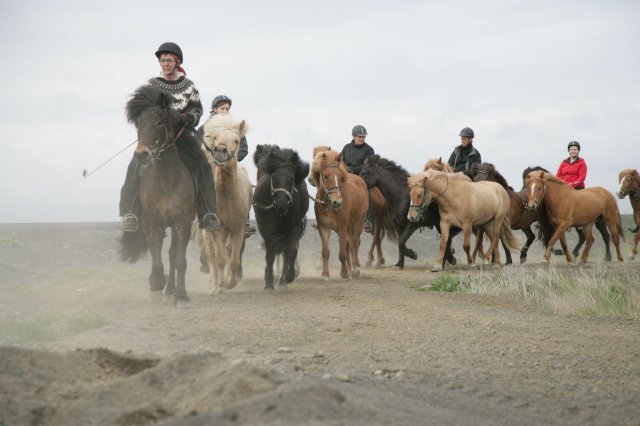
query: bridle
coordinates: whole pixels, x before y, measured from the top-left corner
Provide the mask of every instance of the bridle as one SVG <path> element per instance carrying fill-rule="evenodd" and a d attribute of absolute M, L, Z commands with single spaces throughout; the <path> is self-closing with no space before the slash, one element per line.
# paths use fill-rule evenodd
<path fill-rule="evenodd" d="M 337 181 L 337 175 L 336 178 L 336 183 L 337 185 L 330 188 L 327 187 L 325 181 L 324 176 L 321 169 L 320 176 L 320 181 L 324 195 L 322 200 L 316 200 L 323 204 L 327 204 L 328 200 L 329 194 L 333 193 L 337 193 L 342 198 L 341 188 Z M 324 168 L 334 168 L 339 169 L 339 165 L 331 165 Z"/>
<path fill-rule="evenodd" d="M 163 139 L 156 139 L 156 140 L 151 147 L 144 145 L 151 153 L 151 160 L 152 162 L 156 160 L 161 161 L 160 156 L 166 150 L 175 145 L 175 142 L 178 140 L 185 130 L 187 126 L 187 123 L 185 123 L 174 137 L 171 136 L 171 131 L 172 129 L 168 122 L 163 126 L 165 134 Z M 155 107 L 149 109 L 154 109 L 163 110 L 163 108 Z"/>
<path fill-rule="evenodd" d="M 431 199 L 430 199 L 428 204 L 427 201 L 429 197 L 430 192 L 429 189 L 423 186 L 424 191 L 424 195 L 423 200 L 421 205 L 415 205 L 410 203 L 409 207 L 409 211 L 415 211 L 417 217 L 421 217 L 423 214 L 428 205 L 431 201 Z"/>
<path fill-rule="evenodd" d="M 270 175 L 270 186 L 272 201 L 270 205 L 264 205 L 260 203 L 254 201 L 252 204 L 256 207 L 266 210 L 268 210 L 275 207 L 275 195 L 279 192 L 283 192 L 287 197 L 288 206 L 292 203 L 292 198 L 294 193 L 297 192 L 297 188 L 295 186 L 295 182 L 292 183 L 292 187 L 290 191 L 284 188 L 274 188 L 273 183 L 273 179 Z"/>

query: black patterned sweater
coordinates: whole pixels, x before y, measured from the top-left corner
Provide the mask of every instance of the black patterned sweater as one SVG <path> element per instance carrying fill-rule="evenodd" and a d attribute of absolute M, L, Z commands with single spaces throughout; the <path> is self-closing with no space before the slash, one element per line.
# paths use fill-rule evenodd
<path fill-rule="evenodd" d="M 173 100 L 171 107 L 182 115 L 186 114 L 185 118 L 188 120 L 190 127 L 195 127 L 199 121 L 203 113 L 203 108 L 201 102 L 199 93 L 192 81 L 183 76 L 174 81 L 170 81 L 159 77 L 150 78 L 149 84 L 159 88 L 164 92 L 172 96 Z"/>

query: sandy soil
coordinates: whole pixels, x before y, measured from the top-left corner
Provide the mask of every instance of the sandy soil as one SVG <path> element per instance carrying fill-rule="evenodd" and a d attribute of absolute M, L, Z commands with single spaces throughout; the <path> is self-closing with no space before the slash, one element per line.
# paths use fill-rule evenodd
<path fill-rule="evenodd" d="M 215 297 L 208 296 L 208 277 L 199 272 L 197 247 L 190 247 L 187 287 L 192 303 L 175 308 L 171 302 L 150 297 L 147 281 L 150 265 L 148 257 L 134 266 L 117 261 L 117 224 L 101 224 L 0 225 L 0 425 L 77 425 L 344 424 L 640 424 L 640 322 L 632 320 L 598 319 L 558 315 L 520 302 L 492 297 L 417 291 L 414 287 L 435 279 L 423 261 L 433 262 L 437 242 L 432 230 L 416 235 L 409 243 L 421 257 L 402 271 L 393 270 L 397 251 L 388 243 L 385 248 L 387 265 L 380 269 L 363 269 L 360 280 L 340 280 L 333 235 L 331 281 L 323 282 L 315 265 L 320 252 L 317 232 L 310 227 L 300 249 L 302 274 L 292 285 L 269 292 L 263 290 L 263 256 L 257 236 L 247 240 L 244 280 L 234 289 Z M 526 268 L 540 268 L 541 248 L 532 248 Z M 460 265 L 447 270 L 456 274 L 480 272 Z M 596 248 L 591 257 L 594 265 L 600 263 L 604 252 Z M 623 267 L 613 262 L 610 267 L 640 268 L 638 260 Z M 552 267 L 565 267 L 563 258 L 555 257 Z M 366 234 L 362 247 L 367 247 L 371 239 Z"/>

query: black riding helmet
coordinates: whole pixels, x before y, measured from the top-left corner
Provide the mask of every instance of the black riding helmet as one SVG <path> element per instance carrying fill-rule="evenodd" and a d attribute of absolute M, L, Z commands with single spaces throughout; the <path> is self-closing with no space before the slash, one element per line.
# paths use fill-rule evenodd
<path fill-rule="evenodd" d="M 581 148 L 580 143 L 577 141 L 572 141 L 568 143 L 567 150 L 569 150 L 572 146 L 576 146 L 580 152 Z"/>
<path fill-rule="evenodd" d="M 180 61 L 180 65 L 184 64 L 183 63 L 183 56 L 181 48 L 176 44 L 172 42 L 165 42 L 159 46 L 158 50 L 155 52 L 155 56 L 160 59 L 162 53 L 171 53 L 176 55 Z"/>
<path fill-rule="evenodd" d="M 222 103 L 225 102 L 229 103 L 230 108 L 232 104 L 232 99 L 225 95 L 217 95 L 213 100 L 211 106 L 212 110 Z"/>
<path fill-rule="evenodd" d="M 460 132 L 459 136 L 463 137 L 467 137 L 473 139 L 474 137 L 474 133 L 472 129 L 468 127 L 464 127 Z"/>
<path fill-rule="evenodd" d="M 352 132 L 352 136 L 368 136 L 366 128 L 362 125 L 357 125 L 353 127 Z"/>

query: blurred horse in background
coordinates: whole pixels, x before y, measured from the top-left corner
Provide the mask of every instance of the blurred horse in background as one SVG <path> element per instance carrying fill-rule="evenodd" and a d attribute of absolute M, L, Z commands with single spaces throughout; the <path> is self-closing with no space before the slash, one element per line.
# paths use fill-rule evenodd
<path fill-rule="evenodd" d="M 628 195 L 633 211 L 633 216 L 635 227 L 629 230 L 636 235 L 635 236 L 632 245 L 630 256 L 630 260 L 634 260 L 638 251 L 637 247 L 640 240 L 640 177 L 636 169 L 624 169 L 619 174 L 619 188 L 617 192 L 618 197 L 621 199 Z"/>

